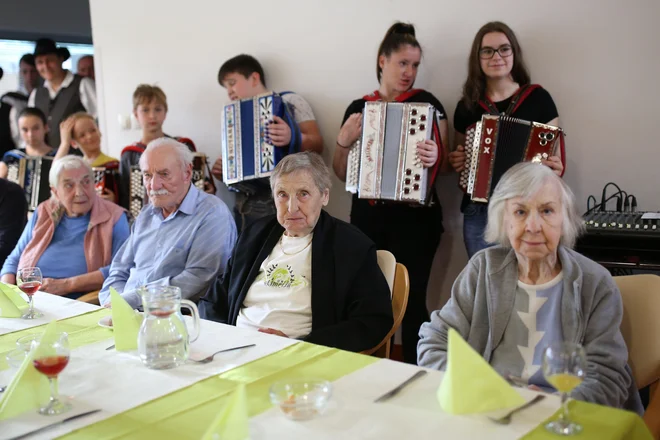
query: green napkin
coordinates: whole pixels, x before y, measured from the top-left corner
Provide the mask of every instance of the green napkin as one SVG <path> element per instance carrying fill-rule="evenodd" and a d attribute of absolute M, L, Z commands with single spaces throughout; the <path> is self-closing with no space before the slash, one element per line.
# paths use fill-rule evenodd
<path fill-rule="evenodd" d="M 23 315 L 23 311 L 21 309 L 27 308 L 27 302 L 23 299 L 17 286 L 1 283 L 0 284 L 0 317 L 15 318 L 19 318 Z"/>
<path fill-rule="evenodd" d="M 488 412 L 521 405 L 525 403 L 524 399 L 454 330 L 450 328 L 448 335 L 447 367 L 437 394 L 438 399 L 443 410 L 451 414 L 464 414 Z"/>
<path fill-rule="evenodd" d="M 46 327 L 41 337 L 41 342 L 38 349 L 27 354 L 25 359 L 6 390 L 0 396 L 0 420 L 4 420 L 18 415 L 26 411 L 38 408 L 49 400 L 50 392 L 47 377 L 36 370 L 33 364 L 35 356 L 44 354 L 47 349 L 43 342 L 55 339 L 58 335 L 56 321 L 52 321 Z"/>
<path fill-rule="evenodd" d="M 137 349 L 137 337 L 142 322 L 142 318 L 122 297 L 112 286 L 110 289 L 112 317 L 112 324 L 114 332 L 115 345 L 116 351 L 129 351 Z"/>
<path fill-rule="evenodd" d="M 244 440 L 249 437 L 247 402 L 245 386 L 241 382 L 228 400 L 227 404 L 223 407 L 217 416 L 203 436 L 201 440 Z"/>

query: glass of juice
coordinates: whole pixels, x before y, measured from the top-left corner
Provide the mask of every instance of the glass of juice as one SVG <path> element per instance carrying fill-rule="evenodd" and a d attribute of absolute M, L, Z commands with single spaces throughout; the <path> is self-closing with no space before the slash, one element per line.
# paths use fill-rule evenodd
<path fill-rule="evenodd" d="M 546 429 L 554 433 L 567 436 L 577 434 L 582 431 L 582 426 L 570 420 L 569 415 L 568 401 L 570 392 L 581 384 L 586 374 L 587 361 L 584 349 L 580 344 L 568 342 L 560 342 L 552 344 L 546 348 L 543 358 L 543 374 L 548 383 L 561 393 L 562 407 L 559 418 L 546 424 Z"/>
<path fill-rule="evenodd" d="M 43 316 L 44 315 L 34 309 L 33 295 L 40 289 L 43 280 L 41 270 L 37 267 L 25 267 L 19 269 L 17 273 L 17 287 L 28 296 L 29 304 L 29 310 L 21 317 L 24 319 L 35 319 Z"/>
<path fill-rule="evenodd" d="M 50 398 L 48 404 L 39 409 L 39 413 L 45 415 L 55 415 L 63 413 L 71 409 L 71 405 L 67 402 L 63 402 L 59 399 L 57 383 L 58 376 L 68 364 L 70 355 L 70 349 L 67 332 L 59 332 L 54 338 L 43 338 L 39 341 L 34 343 L 33 348 L 34 352 L 33 363 L 35 369 L 48 378 L 50 385 Z"/>

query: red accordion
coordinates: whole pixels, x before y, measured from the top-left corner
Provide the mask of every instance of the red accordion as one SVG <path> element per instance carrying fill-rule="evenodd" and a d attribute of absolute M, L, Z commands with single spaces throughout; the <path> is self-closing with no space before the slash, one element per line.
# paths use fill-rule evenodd
<path fill-rule="evenodd" d="M 561 128 L 540 123 L 527 121 L 503 115 L 484 114 L 480 122 L 467 129 L 465 145 L 466 160 L 465 167 L 459 178 L 459 186 L 465 192 L 471 195 L 471 201 L 488 202 L 493 191 L 504 173 L 517 163 L 528 161 L 539 163 L 551 156 L 556 155 L 557 145 L 561 150 L 561 157 L 564 162 L 563 139 L 564 134 Z"/>
<path fill-rule="evenodd" d="M 93 167 L 95 186 L 98 195 L 103 195 L 107 189 L 114 194 L 114 202 L 117 203 L 119 194 L 119 162 L 115 161 L 105 163 L 102 167 Z"/>

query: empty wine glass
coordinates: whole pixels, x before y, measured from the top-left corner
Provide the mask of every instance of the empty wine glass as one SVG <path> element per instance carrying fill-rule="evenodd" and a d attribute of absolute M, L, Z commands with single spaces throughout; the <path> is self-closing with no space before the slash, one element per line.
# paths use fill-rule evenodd
<path fill-rule="evenodd" d="M 43 314 L 34 310 L 34 306 L 33 295 L 40 289 L 43 280 L 41 272 L 38 267 L 27 267 L 23 268 L 20 268 L 17 273 L 17 282 L 18 288 L 28 296 L 29 302 L 29 310 L 21 317 L 24 319 L 35 319 L 43 316 Z"/>
<path fill-rule="evenodd" d="M 69 361 L 70 353 L 70 349 L 67 332 L 59 332 L 54 338 L 43 338 L 33 343 L 34 356 L 33 363 L 36 370 L 48 377 L 50 385 L 51 396 L 48 404 L 40 409 L 39 413 L 45 415 L 57 415 L 72 409 L 69 403 L 60 401 L 58 395 L 57 380 L 58 376 L 67 365 Z"/>
<path fill-rule="evenodd" d="M 567 436 L 577 434 L 582 431 L 582 426 L 570 420 L 569 415 L 568 403 L 569 393 L 581 383 L 586 375 L 587 364 L 585 351 L 580 344 L 568 342 L 553 343 L 546 349 L 543 358 L 543 374 L 548 383 L 561 393 L 562 409 L 558 419 L 550 422 L 545 426 L 547 430 L 554 433 Z"/>

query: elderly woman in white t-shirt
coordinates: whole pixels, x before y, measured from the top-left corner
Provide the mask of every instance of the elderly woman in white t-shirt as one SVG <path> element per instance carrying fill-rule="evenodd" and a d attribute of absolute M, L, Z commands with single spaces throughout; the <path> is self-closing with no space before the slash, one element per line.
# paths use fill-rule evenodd
<path fill-rule="evenodd" d="M 319 155 L 310 151 L 287 156 L 279 162 L 271 176 L 270 183 L 278 214 L 257 220 L 246 228 L 240 236 L 227 269 L 198 305 L 203 318 L 323 345 L 354 351 L 362 351 L 376 346 L 388 333 L 393 323 L 390 293 L 387 283 L 378 265 L 375 244 L 355 227 L 331 216 L 321 209 L 328 204 L 331 182 L 329 170 Z"/>

